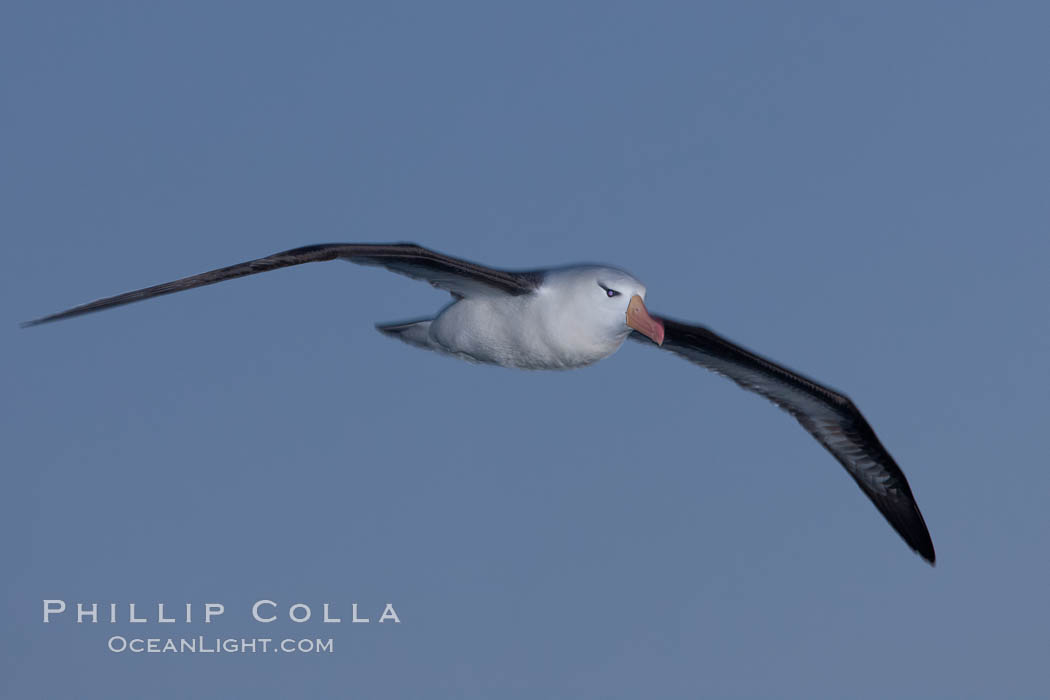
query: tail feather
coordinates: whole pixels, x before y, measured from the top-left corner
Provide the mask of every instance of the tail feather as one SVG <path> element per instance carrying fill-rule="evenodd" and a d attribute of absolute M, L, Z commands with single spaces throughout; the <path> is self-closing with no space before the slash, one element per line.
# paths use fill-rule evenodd
<path fill-rule="evenodd" d="M 395 324 L 376 325 L 377 330 L 388 336 L 396 338 L 411 345 L 432 350 L 436 349 L 429 336 L 429 329 L 432 319 Z"/>

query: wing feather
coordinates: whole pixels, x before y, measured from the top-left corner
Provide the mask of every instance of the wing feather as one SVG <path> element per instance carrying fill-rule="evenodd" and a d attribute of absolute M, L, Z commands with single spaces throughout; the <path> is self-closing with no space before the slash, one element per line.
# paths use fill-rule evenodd
<path fill-rule="evenodd" d="M 910 547 L 932 564 L 935 560 L 935 552 L 929 532 L 905 476 L 858 409 L 848 397 L 737 345 L 705 328 L 662 318 L 665 329 L 663 348 L 730 379 L 745 389 L 760 394 L 790 414 L 840 462 L 862 490 Z M 644 342 L 652 342 L 635 331 L 631 338 Z"/>
<path fill-rule="evenodd" d="M 381 266 L 403 275 L 424 280 L 459 297 L 464 297 L 487 293 L 502 293 L 516 296 L 533 292 L 542 280 L 542 272 L 512 272 L 487 267 L 441 254 L 411 243 L 385 244 L 355 244 L 335 243 L 305 246 L 249 261 L 83 304 L 61 312 L 23 323 L 23 327 L 39 325 L 143 300 L 294 265 L 342 259 L 359 264 Z"/>

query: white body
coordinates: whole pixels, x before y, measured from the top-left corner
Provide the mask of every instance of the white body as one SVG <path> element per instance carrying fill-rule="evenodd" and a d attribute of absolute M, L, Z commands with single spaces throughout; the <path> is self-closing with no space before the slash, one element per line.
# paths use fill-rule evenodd
<path fill-rule="evenodd" d="M 472 361 L 526 369 L 566 369 L 588 365 L 613 354 L 632 332 L 625 322 L 626 307 L 633 295 L 644 297 L 646 288 L 625 272 L 609 267 L 586 266 L 548 271 L 542 283 L 534 293 L 512 296 L 497 292 L 477 293 L 453 302 L 434 319 L 383 330 L 408 343 Z M 607 296 L 609 288 L 618 291 L 614 297 Z"/>

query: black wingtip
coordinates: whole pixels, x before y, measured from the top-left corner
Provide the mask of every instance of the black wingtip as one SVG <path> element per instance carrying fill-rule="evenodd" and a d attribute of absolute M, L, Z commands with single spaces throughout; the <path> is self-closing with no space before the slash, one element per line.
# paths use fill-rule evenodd
<path fill-rule="evenodd" d="M 19 327 L 24 329 L 49 323 L 66 318 L 67 316 L 74 315 L 67 311 L 66 311 L 27 321 L 20 322 Z"/>
<path fill-rule="evenodd" d="M 919 526 L 907 529 L 901 528 L 897 528 L 899 532 L 913 550 L 932 566 L 935 566 L 936 560 L 936 555 L 931 536 L 916 505 L 914 511 L 919 519 Z"/>
<path fill-rule="evenodd" d="M 916 549 L 917 553 L 933 567 L 936 565 L 936 554 L 931 541 L 929 541 L 920 547 Z"/>

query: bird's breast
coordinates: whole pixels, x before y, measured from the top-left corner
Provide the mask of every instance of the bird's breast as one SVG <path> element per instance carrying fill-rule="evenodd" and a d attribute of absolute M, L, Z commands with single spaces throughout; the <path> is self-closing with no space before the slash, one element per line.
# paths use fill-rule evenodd
<path fill-rule="evenodd" d="M 448 307 L 431 323 L 430 332 L 432 339 L 448 352 L 480 362 L 527 369 L 567 369 L 588 365 L 609 355 L 621 345 L 624 338 L 610 339 L 589 334 L 569 317 L 543 305 L 542 300 L 531 297 L 481 298 L 461 299 Z"/>

